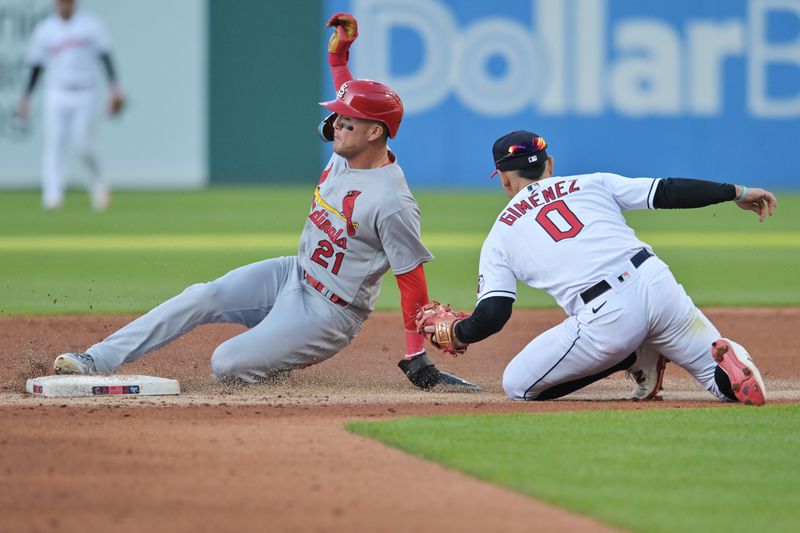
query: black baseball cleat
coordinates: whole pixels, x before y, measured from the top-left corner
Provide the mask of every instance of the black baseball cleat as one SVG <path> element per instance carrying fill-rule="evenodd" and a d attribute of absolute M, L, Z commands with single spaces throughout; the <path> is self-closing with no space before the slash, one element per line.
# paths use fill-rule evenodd
<path fill-rule="evenodd" d="M 439 379 L 434 390 L 441 388 L 447 388 L 448 391 L 457 392 L 480 392 L 482 389 L 477 385 L 447 372 L 439 371 Z"/>
<path fill-rule="evenodd" d="M 480 387 L 454 375 L 449 373 L 440 371 L 435 365 L 428 355 L 424 351 L 408 359 L 404 359 L 399 362 L 398 366 L 413 384 L 423 390 L 429 391 L 434 390 L 440 392 L 476 392 L 481 391 Z"/>

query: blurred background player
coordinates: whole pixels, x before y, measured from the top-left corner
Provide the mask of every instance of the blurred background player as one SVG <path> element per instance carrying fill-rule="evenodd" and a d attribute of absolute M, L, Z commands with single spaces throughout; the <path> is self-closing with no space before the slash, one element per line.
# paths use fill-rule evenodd
<path fill-rule="evenodd" d="M 64 170 L 67 144 L 73 144 L 89 173 L 88 189 L 92 207 L 96 211 L 104 211 L 110 203 L 110 188 L 102 174 L 90 140 L 96 112 L 96 102 L 98 90 L 98 63 L 103 63 L 110 89 L 108 116 L 118 115 L 125 101 L 116 77 L 110 49 L 110 40 L 104 24 L 96 16 L 76 9 L 76 0 L 55 0 L 55 13 L 36 24 L 28 50 L 27 61 L 31 69 L 29 80 L 18 106 L 18 115 L 25 121 L 29 116 L 31 95 L 42 72 L 46 72 L 44 99 L 44 145 L 42 163 L 42 205 L 45 210 L 59 209 L 63 204 L 65 187 Z"/>

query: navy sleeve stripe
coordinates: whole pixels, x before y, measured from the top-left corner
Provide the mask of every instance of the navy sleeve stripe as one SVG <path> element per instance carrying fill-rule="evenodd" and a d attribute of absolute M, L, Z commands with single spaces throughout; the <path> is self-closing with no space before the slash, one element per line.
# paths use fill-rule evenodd
<path fill-rule="evenodd" d="M 652 201 L 654 197 L 653 188 L 657 182 L 658 181 L 657 179 L 653 179 L 647 196 L 647 205 L 648 209 L 654 209 L 654 207 L 652 203 Z"/>

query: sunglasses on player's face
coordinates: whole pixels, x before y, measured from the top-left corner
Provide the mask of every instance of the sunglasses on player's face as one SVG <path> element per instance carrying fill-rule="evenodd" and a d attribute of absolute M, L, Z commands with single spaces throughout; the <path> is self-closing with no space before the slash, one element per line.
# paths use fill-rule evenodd
<path fill-rule="evenodd" d="M 501 163 L 509 159 L 519 156 L 538 152 L 547 148 L 547 142 L 541 137 L 535 137 L 531 143 L 521 143 L 513 145 L 508 148 L 508 153 L 499 159 L 495 161 L 496 165 Z"/>

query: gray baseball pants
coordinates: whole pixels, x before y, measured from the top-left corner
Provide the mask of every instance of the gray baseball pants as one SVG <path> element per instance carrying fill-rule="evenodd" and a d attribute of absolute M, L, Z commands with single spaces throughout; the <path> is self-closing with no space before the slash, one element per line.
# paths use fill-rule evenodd
<path fill-rule="evenodd" d="M 347 346 L 359 331 L 369 311 L 338 306 L 308 285 L 295 256 L 264 260 L 238 268 L 211 282 L 192 285 L 176 296 L 168 300 L 87 350 L 94 359 L 98 372 L 115 372 L 122 364 L 135 361 L 202 324 L 213 323 L 234 323 L 246 326 L 248 330 L 225 341 L 215 349 L 211 358 L 212 372 L 217 379 L 238 378 L 251 383 L 267 378 L 279 371 L 309 366 L 329 358 Z"/>

